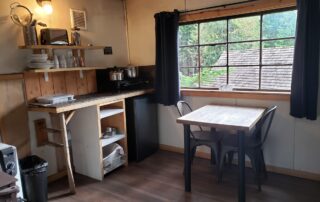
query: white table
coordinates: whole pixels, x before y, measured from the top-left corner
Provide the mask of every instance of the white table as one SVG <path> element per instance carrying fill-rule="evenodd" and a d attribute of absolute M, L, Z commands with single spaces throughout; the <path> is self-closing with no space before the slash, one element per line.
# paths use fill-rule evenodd
<path fill-rule="evenodd" d="M 219 105 L 207 105 L 188 114 L 184 116 L 177 119 L 177 123 L 184 124 L 184 159 L 185 169 L 185 191 L 190 192 L 191 190 L 191 166 L 190 143 L 190 125 L 194 125 L 205 126 L 218 129 L 236 130 L 239 138 L 239 150 L 238 154 L 239 174 L 239 186 L 238 201 L 242 202 L 246 201 L 245 196 L 245 144 L 244 146 L 245 138 L 245 134 L 249 132 L 253 128 L 257 122 L 262 116 L 266 108 L 252 107 L 224 106 Z"/>

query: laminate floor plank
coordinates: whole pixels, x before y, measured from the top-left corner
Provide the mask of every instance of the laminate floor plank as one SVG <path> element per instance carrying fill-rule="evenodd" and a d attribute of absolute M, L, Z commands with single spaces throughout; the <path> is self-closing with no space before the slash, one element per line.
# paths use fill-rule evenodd
<path fill-rule="evenodd" d="M 99 202 L 104 201 L 116 202 L 121 201 L 141 201 L 152 202 L 175 201 L 179 202 L 188 201 L 195 201 L 232 202 L 237 201 L 238 185 L 238 170 L 236 166 L 226 167 L 223 178 L 223 182 L 219 185 L 217 182 L 215 166 L 211 165 L 209 160 L 196 158 L 193 163 L 192 168 L 192 193 L 188 193 L 184 192 L 183 162 L 183 155 L 164 151 L 160 151 L 139 163 L 129 163 L 129 167 L 122 167 L 105 176 L 104 180 L 100 182 L 78 174 L 75 175 L 76 185 L 76 195 L 59 196 L 68 189 L 67 179 L 62 179 L 49 185 L 49 197 L 50 201 L 68 202 L 81 201 Z M 251 169 L 246 169 L 247 189 L 247 202 L 320 202 L 319 198 L 320 182 L 302 179 L 293 177 L 270 173 L 268 180 L 264 181 L 261 193 L 257 190 Z"/>

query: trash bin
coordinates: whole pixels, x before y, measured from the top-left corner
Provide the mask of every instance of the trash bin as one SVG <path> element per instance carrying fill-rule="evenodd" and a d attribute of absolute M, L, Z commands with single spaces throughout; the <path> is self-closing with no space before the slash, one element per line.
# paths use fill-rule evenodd
<path fill-rule="evenodd" d="M 28 202 L 46 202 L 48 197 L 47 196 L 47 172 L 48 162 L 35 155 L 33 155 L 24 158 L 20 160 L 21 172 L 22 177 L 23 189 L 25 196 Z"/>

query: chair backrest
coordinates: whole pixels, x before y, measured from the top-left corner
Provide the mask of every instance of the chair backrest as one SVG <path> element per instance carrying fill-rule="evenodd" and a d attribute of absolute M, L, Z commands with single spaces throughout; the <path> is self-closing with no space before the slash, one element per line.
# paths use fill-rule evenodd
<path fill-rule="evenodd" d="M 182 116 L 183 116 L 193 111 L 192 110 L 192 109 L 188 103 L 184 101 L 178 101 L 176 106 L 181 117 Z"/>
<path fill-rule="evenodd" d="M 176 105 L 178 111 L 181 117 L 182 116 L 183 116 L 193 111 L 189 104 L 187 102 L 183 101 L 178 101 Z M 204 130 L 199 126 L 198 126 L 201 131 Z"/>
<path fill-rule="evenodd" d="M 270 128 L 272 123 L 277 106 L 273 106 L 267 109 L 266 110 L 261 118 L 257 123 L 255 128 L 254 135 L 258 136 L 260 140 L 256 145 L 251 145 L 251 147 L 262 147 L 266 140 L 269 133 Z"/>

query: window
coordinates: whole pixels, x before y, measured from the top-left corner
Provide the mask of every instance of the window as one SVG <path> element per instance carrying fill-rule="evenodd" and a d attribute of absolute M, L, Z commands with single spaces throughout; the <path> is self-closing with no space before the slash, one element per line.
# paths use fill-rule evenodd
<path fill-rule="evenodd" d="M 179 60 L 180 82 L 181 87 L 186 88 L 200 88 L 217 89 L 224 85 L 229 84 L 236 90 L 255 90 L 290 91 L 292 70 L 296 21 L 297 14 L 296 10 L 292 10 L 240 17 L 224 19 L 206 22 L 198 22 L 179 26 Z"/>

